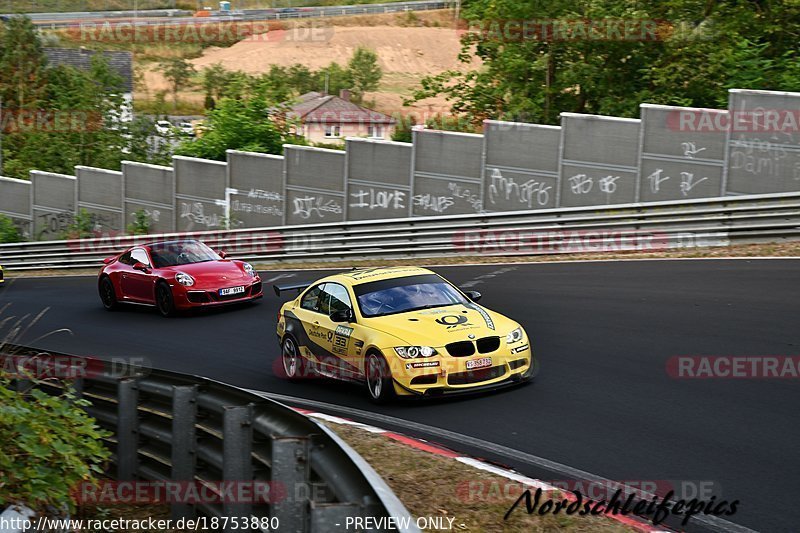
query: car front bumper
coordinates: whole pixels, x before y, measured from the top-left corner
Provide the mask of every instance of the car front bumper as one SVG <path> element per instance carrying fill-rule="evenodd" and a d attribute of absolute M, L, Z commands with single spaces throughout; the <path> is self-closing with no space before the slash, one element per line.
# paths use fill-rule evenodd
<path fill-rule="evenodd" d="M 204 289 L 179 285 L 173 285 L 173 295 L 176 308 L 183 310 L 195 308 L 202 308 L 219 306 L 233 304 L 255 300 L 263 297 L 263 286 L 261 280 L 257 279 L 252 281 L 249 285 L 245 285 L 245 290 L 243 293 L 227 296 L 220 296 L 219 293 L 220 288 L 208 289 Z"/>
<path fill-rule="evenodd" d="M 396 393 L 405 396 L 431 396 L 478 392 L 514 385 L 528 380 L 538 372 L 538 363 L 526 338 L 516 346 L 504 346 L 494 352 L 466 357 L 454 357 L 447 355 L 441 355 L 443 350 L 438 349 L 440 355 L 424 359 L 405 360 L 397 358 L 390 364 Z M 485 358 L 491 359 L 491 365 L 475 369 L 467 368 L 467 362 Z"/>

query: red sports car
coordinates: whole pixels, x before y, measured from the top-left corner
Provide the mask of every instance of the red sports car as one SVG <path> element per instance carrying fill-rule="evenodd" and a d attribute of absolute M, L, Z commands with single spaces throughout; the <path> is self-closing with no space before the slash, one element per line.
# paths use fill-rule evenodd
<path fill-rule="evenodd" d="M 105 266 L 100 271 L 98 283 L 99 293 L 104 306 L 108 310 L 114 310 L 122 303 L 154 305 L 163 316 L 172 316 L 178 311 L 254 300 L 263 297 L 262 283 L 258 274 L 250 264 L 242 261 L 226 259 L 224 252 L 218 254 L 201 242 L 193 240 L 159 242 L 135 246 L 118 255 L 104 259 Z"/>

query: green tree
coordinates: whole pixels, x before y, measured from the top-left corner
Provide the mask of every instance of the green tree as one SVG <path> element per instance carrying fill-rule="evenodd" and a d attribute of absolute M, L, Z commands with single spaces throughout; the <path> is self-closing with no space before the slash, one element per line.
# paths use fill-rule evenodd
<path fill-rule="evenodd" d="M 90 69 L 86 71 L 64 66 L 46 68 L 47 84 L 36 109 L 27 115 L 17 113 L 14 120 L 4 119 L 4 174 L 26 179 L 31 169 L 37 169 L 72 174 L 75 165 L 86 165 L 107 168 L 118 168 L 127 142 L 127 124 L 122 120 L 123 98 L 122 79 L 108 64 L 103 56 L 97 55 L 92 58 Z"/>
<path fill-rule="evenodd" d="M 378 55 L 372 50 L 366 47 L 358 46 L 348 64 L 347 72 L 352 85 L 352 89 L 357 101 L 362 101 L 365 92 L 373 91 L 377 89 L 383 74 L 381 68 L 378 63 Z"/>
<path fill-rule="evenodd" d="M 726 107 L 728 90 L 733 87 L 778 90 L 796 90 L 800 84 L 797 41 L 800 34 L 800 2 L 786 0 L 731 2 L 720 0 L 669 0 L 647 3 L 612 0 L 581 0 L 574 2 L 495 0 L 472 0 L 465 2 L 463 14 L 470 26 L 481 29 L 463 35 L 461 58 L 465 63 L 477 55 L 482 65 L 466 72 L 452 71 L 424 78 L 412 101 L 443 94 L 451 101 L 453 114 L 469 116 L 477 127 L 486 118 L 504 119 L 557 124 L 562 111 L 638 117 L 640 102 L 707 107 Z M 612 20 L 640 22 L 634 38 L 622 38 L 604 28 L 599 35 L 591 33 L 586 23 L 591 21 L 606 29 Z M 548 24 L 548 34 L 509 31 L 503 21 L 551 21 L 560 24 L 558 33 L 554 33 L 555 23 Z"/>
<path fill-rule="evenodd" d="M 352 81 L 350 77 L 350 72 L 335 62 L 331 62 L 328 66 L 318 71 L 319 78 L 317 90 L 322 92 L 327 88 L 327 94 L 337 94 L 343 89 L 350 89 L 352 86 Z"/>
<path fill-rule="evenodd" d="M 16 243 L 22 240 L 19 230 L 10 218 L 4 215 L 0 214 L 0 243 Z"/>
<path fill-rule="evenodd" d="M 183 89 L 190 86 L 193 75 L 197 72 L 194 66 L 185 59 L 180 57 L 163 60 L 159 63 L 159 69 L 164 75 L 170 85 L 171 91 L 173 95 L 173 108 L 177 110 L 178 96 L 179 92 Z"/>
<path fill-rule="evenodd" d="M 33 109 L 38 105 L 47 84 L 45 73 L 46 58 L 43 51 L 40 38 L 36 28 L 28 17 L 20 16 L 13 16 L 0 25 L 0 92 L 4 108 L 8 110 Z"/>
<path fill-rule="evenodd" d="M 206 106 L 207 109 L 213 109 L 214 105 L 208 105 L 208 102 L 214 102 L 218 100 L 222 97 L 228 77 L 228 72 L 221 63 L 216 63 L 202 70 L 202 86 L 205 92 Z"/>
<path fill-rule="evenodd" d="M 205 123 L 209 130 L 196 140 L 187 140 L 178 147 L 176 154 L 223 161 L 226 157 L 226 150 L 231 149 L 276 154 L 282 153 L 282 147 L 285 142 L 297 142 L 288 133 L 287 127 L 270 119 L 268 115 L 270 105 L 261 98 L 239 99 L 223 98 L 214 110 L 209 113 Z"/>

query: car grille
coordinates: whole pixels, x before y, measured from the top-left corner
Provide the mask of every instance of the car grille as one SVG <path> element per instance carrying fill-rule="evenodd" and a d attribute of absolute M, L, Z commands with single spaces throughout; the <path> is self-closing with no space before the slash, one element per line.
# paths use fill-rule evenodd
<path fill-rule="evenodd" d="M 250 292 L 250 294 L 255 295 L 259 294 L 261 292 L 262 288 L 262 282 L 257 282 L 252 285 Z"/>
<path fill-rule="evenodd" d="M 467 357 L 473 355 L 475 352 L 475 348 L 474 344 L 470 341 L 461 341 L 448 344 L 445 347 L 449 354 L 454 357 Z"/>
<path fill-rule="evenodd" d="M 476 340 L 477 348 L 479 353 L 484 354 L 492 352 L 498 349 L 500 345 L 500 338 L 496 336 L 486 337 Z"/>
<path fill-rule="evenodd" d="M 448 381 L 449 385 L 460 385 L 477 383 L 494 379 L 502 376 L 505 372 L 505 366 L 503 365 L 482 369 L 450 374 L 448 377 Z"/>

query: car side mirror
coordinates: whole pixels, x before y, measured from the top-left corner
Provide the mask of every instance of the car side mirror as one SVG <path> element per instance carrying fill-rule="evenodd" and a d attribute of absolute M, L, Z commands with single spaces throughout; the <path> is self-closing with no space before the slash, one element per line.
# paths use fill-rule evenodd
<path fill-rule="evenodd" d="M 217 254 L 223 259 L 226 259 L 227 257 L 227 253 L 225 251 L 221 251 Z"/>
<path fill-rule="evenodd" d="M 149 273 L 150 270 L 148 266 L 140 262 L 136 262 L 133 266 L 133 269 L 136 270 L 141 271 L 145 273 Z"/>
<path fill-rule="evenodd" d="M 103 258 L 103 263 L 107 265 L 113 262 L 116 258 L 116 256 L 112 256 L 104 259 Z"/>
<path fill-rule="evenodd" d="M 477 291 L 466 291 L 465 293 L 469 299 L 475 302 L 479 301 L 482 297 L 481 293 Z"/>
<path fill-rule="evenodd" d="M 345 322 L 349 323 L 354 321 L 353 313 L 351 309 L 347 309 L 334 312 L 330 315 L 330 319 L 334 322 Z"/>

